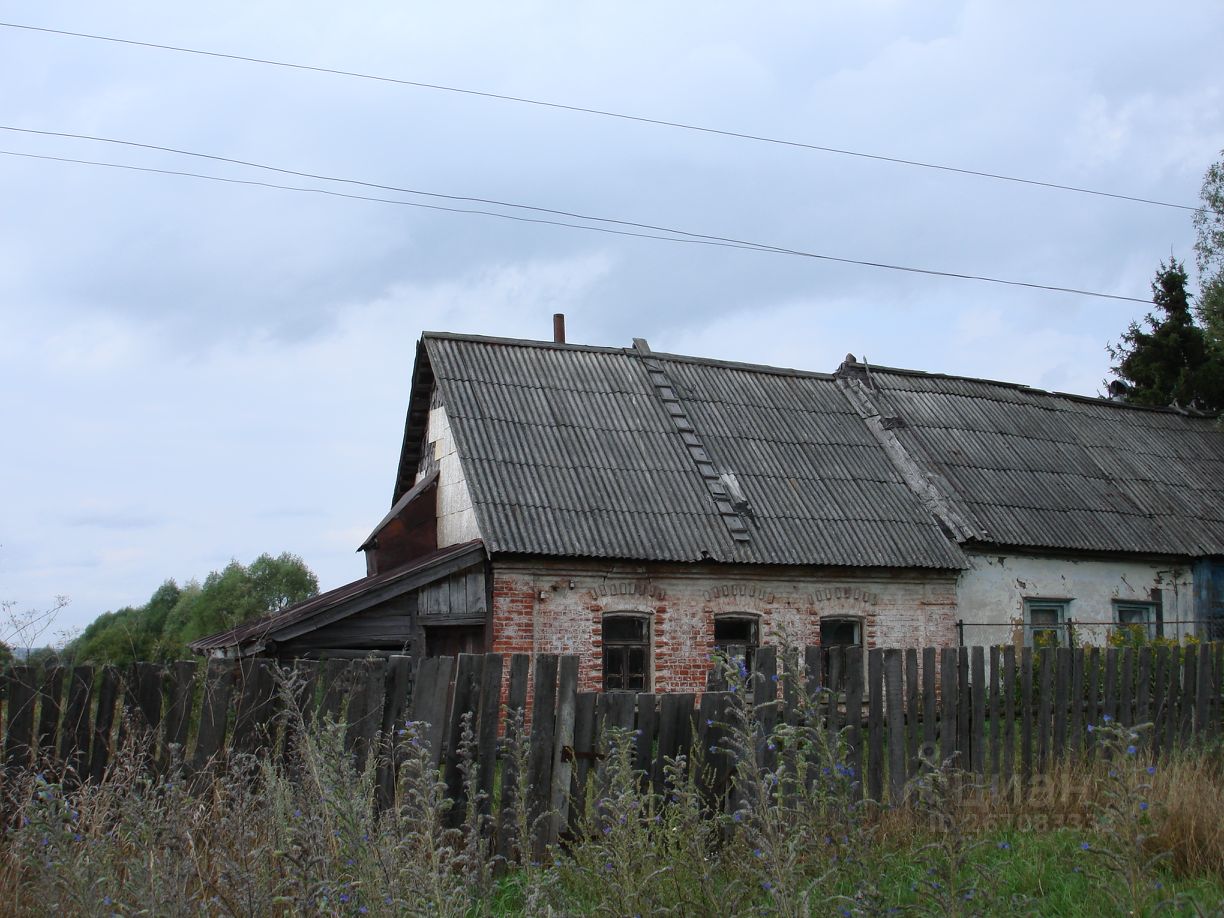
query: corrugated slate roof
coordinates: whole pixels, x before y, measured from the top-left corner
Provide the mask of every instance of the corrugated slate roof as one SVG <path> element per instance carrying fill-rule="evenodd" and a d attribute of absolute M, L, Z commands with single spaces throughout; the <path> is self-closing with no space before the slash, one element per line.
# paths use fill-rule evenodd
<path fill-rule="evenodd" d="M 858 379 L 868 379 L 879 412 L 902 417 L 906 426 L 897 432 L 902 442 L 935 465 L 955 491 L 950 497 L 986 531 L 988 543 L 1039 548 L 1195 556 L 1224 554 L 1224 435 L 1215 419 L 1037 390 L 1011 384 L 873 367 L 864 372 L 859 365 Z"/>
<path fill-rule="evenodd" d="M 423 341 L 456 441 L 482 536 L 490 552 L 653 560 L 957 569 L 965 565 L 963 556 L 907 486 L 830 375 L 614 349 L 428 333 Z M 687 447 L 647 374 L 646 358 L 659 361 L 718 472 L 733 473 L 751 510 L 748 541 L 732 538 Z"/>

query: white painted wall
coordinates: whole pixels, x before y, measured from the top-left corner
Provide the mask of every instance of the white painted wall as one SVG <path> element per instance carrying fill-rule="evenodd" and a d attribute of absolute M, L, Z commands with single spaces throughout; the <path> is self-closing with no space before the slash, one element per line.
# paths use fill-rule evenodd
<path fill-rule="evenodd" d="M 958 613 L 965 623 L 964 642 L 968 646 L 1013 643 L 1022 643 L 1020 630 L 1004 626 L 1023 623 L 1024 598 L 1070 599 L 1069 614 L 1083 643 L 1104 644 L 1110 625 L 1115 624 L 1113 600 L 1150 601 L 1153 587 L 1162 590 L 1165 637 L 1180 637 L 1193 633 L 1193 624 L 1170 624 L 1175 620 L 1193 619 L 1192 573 L 1189 566 L 1117 560 L 1085 560 L 1061 557 L 1035 557 L 997 553 L 969 553 L 970 568 L 961 574 L 958 584 Z"/>
<path fill-rule="evenodd" d="M 445 409 L 440 406 L 430 409 L 427 434 L 439 472 L 438 484 L 437 537 L 439 548 L 473 540 L 481 537 L 468 487 Z"/>

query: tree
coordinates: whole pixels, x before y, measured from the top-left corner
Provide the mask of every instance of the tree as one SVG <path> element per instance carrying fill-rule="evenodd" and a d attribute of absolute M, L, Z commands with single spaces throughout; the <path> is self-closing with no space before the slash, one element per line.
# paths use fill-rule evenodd
<path fill-rule="evenodd" d="M 1193 215 L 1196 234 L 1195 250 L 1200 289 L 1196 312 L 1214 349 L 1224 352 L 1224 150 L 1220 161 L 1210 166 L 1205 175 L 1200 193 L 1202 207 Z"/>
<path fill-rule="evenodd" d="M 185 657 L 189 641 L 278 610 L 317 594 L 318 580 L 298 556 L 284 553 L 275 558 L 264 553 L 247 567 L 234 560 L 221 571 L 210 572 L 202 585 L 194 581 L 180 588 L 173 579 L 165 581 L 144 605 L 101 614 L 66 651 L 73 660 L 122 664 L 140 660 L 167 661 Z"/>
<path fill-rule="evenodd" d="M 1122 383 L 1129 403 L 1161 407 L 1171 405 L 1212 409 L 1224 407 L 1224 363 L 1209 343 L 1203 329 L 1195 323 L 1186 286 L 1187 274 L 1183 264 L 1173 258 L 1166 264 L 1162 262 L 1152 286 L 1153 300 L 1160 314 L 1148 313 L 1142 326 L 1133 321 L 1119 343 L 1106 348 L 1116 364 L 1110 370 Z"/>

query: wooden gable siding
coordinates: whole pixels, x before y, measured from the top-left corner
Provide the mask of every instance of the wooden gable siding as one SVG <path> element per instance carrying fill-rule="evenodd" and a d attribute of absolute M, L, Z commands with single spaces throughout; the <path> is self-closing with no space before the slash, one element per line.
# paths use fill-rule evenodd
<path fill-rule="evenodd" d="M 488 615 L 488 583 L 484 566 L 474 566 L 421 588 L 418 592 L 418 611 L 422 625 L 465 624 L 479 624 L 484 622 Z"/>
<path fill-rule="evenodd" d="M 393 518 L 385 523 L 365 549 L 368 575 L 374 575 L 392 570 L 427 554 L 437 550 L 437 484 L 435 480 L 411 501 Z"/>

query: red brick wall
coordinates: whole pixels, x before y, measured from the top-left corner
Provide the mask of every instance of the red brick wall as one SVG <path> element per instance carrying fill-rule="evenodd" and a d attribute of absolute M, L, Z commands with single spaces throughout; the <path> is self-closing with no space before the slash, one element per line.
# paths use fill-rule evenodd
<path fill-rule="evenodd" d="M 869 647 L 955 646 L 957 612 L 954 575 L 887 570 L 865 576 L 857 572 L 785 570 L 765 579 L 758 568 L 704 568 L 676 565 L 656 565 L 634 568 L 568 563 L 495 562 L 493 588 L 493 651 L 502 653 L 529 652 L 575 653 L 580 655 L 579 690 L 602 690 L 601 619 L 606 612 L 640 612 L 650 616 L 653 679 L 650 689 L 657 692 L 703 691 L 713 648 L 715 616 L 720 613 L 746 613 L 759 615 L 761 644 L 778 644 L 783 630 L 795 645 L 819 644 L 821 616 L 861 617 L 864 639 Z"/>

